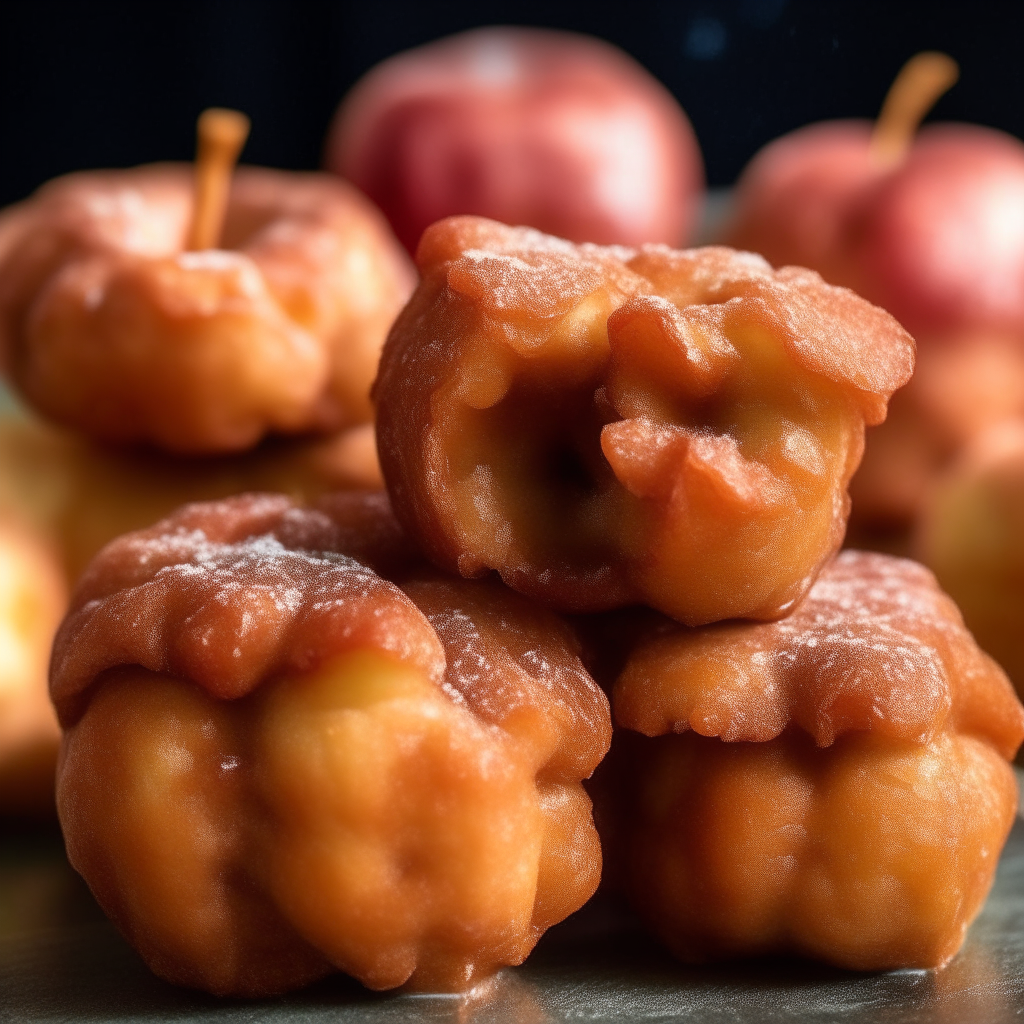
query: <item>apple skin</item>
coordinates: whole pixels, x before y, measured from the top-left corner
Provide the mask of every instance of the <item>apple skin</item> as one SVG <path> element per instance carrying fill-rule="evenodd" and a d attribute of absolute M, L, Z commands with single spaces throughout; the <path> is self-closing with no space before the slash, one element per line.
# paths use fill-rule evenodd
<path fill-rule="evenodd" d="M 783 136 L 763 147 L 747 166 L 736 185 L 735 212 L 727 241 L 735 247 L 761 253 L 773 266 L 798 265 L 815 269 L 833 284 L 848 273 L 848 255 L 844 237 L 848 212 L 863 190 L 879 176 L 870 159 L 871 122 L 867 120 L 847 120 L 816 123 Z"/>
<path fill-rule="evenodd" d="M 651 242 L 680 246 L 692 230 L 703 190 L 703 162 L 692 127 L 674 98 L 644 69 L 616 47 L 586 36 L 538 29 L 486 28 L 462 33 L 392 57 L 367 73 L 343 100 L 328 135 L 325 167 L 351 180 L 381 207 L 401 241 L 413 252 L 425 227 L 446 215 L 475 214 L 517 225 L 526 225 L 578 242 L 635 245 Z"/>
<path fill-rule="evenodd" d="M 850 223 L 854 271 L 862 276 L 859 285 L 868 299 L 890 310 L 912 333 L 928 337 L 974 328 L 1024 332 L 1024 144 L 1000 132 L 979 126 L 944 124 L 922 129 L 905 163 L 897 171 L 877 181 L 853 210 Z"/>
<path fill-rule="evenodd" d="M 795 263 L 816 269 L 830 282 L 847 286 L 891 312 L 919 341 L 979 329 L 1024 333 L 1024 144 L 1011 136 L 982 126 L 951 124 L 928 125 L 918 133 L 905 161 L 890 171 L 873 166 L 870 155 L 870 122 L 823 122 L 787 135 L 763 148 L 743 173 L 737 189 L 737 210 L 728 241 L 761 252 L 774 264 Z"/>

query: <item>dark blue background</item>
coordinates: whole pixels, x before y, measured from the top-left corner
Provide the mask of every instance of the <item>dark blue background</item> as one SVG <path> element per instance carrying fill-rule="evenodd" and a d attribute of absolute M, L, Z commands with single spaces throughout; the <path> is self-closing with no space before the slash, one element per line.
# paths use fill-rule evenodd
<path fill-rule="evenodd" d="M 895 72 L 912 53 L 925 48 L 945 49 L 962 63 L 962 80 L 938 105 L 933 117 L 986 123 L 1024 137 L 1024 4 L 843 3 L 749 0 L 573 5 L 556 2 L 420 3 L 373 0 L 365 4 L 284 2 L 280 0 L 217 0 L 207 3 L 57 3 L 38 0 L 0 5 L 0 205 L 21 198 L 46 179 L 68 170 L 192 157 L 195 116 L 207 105 L 237 106 L 253 118 L 253 132 L 244 157 L 249 162 L 293 168 L 317 167 L 328 119 L 342 94 L 367 68 L 392 53 L 464 28 L 493 23 L 536 24 L 588 32 L 617 43 L 641 61 L 674 92 L 690 115 L 704 151 L 710 184 L 729 185 L 758 146 L 786 130 L 821 118 L 874 115 Z"/>

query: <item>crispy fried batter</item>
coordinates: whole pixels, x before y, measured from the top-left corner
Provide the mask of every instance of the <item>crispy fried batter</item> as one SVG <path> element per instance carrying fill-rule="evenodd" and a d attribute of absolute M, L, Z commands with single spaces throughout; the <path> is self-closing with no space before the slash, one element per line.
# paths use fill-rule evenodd
<path fill-rule="evenodd" d="M 176 453 L 213 453 L 245 450 L 267 434 L 331 430 L 371 419 L 368 392 L 385 334 L 412 287 L 411 267 L 377 211 L 350 187 L 328 176 L 242 168 L 235 175 L 221 249 L 182 252 L 191 211 L 191 169 L 185 165 L 155 165 L 131 170 L 81 173 L 59 178 L 4 216 L 10 230 L 0 231 L 0 356 L 13 383 L 36 408 L 58 421 L 110 442 L 152 444 Z"/>
<path fill-rule="evenodd" d="M 914 343 L 888 314 L 796 267 L 775 272 L 759 257 L 718 248 L 677 252 L 657 245 L 634 250 L 574 244 L 475 217 L 440 221 L 425 233 L 417 256 L 423 280 L 389 336 L 375 390 L 382 467 L 399 517 L 437 564 L 472 578 L 494 569 L 516 590 L 567 610 L 590 611 L 643 601 L 691 625 L 732 617 L 777 618 L 795 605 L 841 540 L 848 507 L 846 486 L 861 456 L 864 424 L 882 421 L 890 393 L 911 375 Z"/>
<path fill-rule="evenodd" d="M 611 830 L 619 882 L 659 936 L 686 961 L 793 951 L 857 970 L 941 966 L 956 953 L 991 884 L 1000 850 L 1016 814 L 1017 788 L 1009 762 L 1024 737 L 1024 712 L 1000 668 L 977 647 L 953 603 L 923 566 L 885 556 L 844 551 L 823 573 L 795 614 L 780 622 L 663 629 L 638 645 L 613 690 L 615 720 L 624 730 L 605 772 L 620 792 Z"/>
<path fill-rule="evenodd" d="M 606 698 L 582 668 L 573 634 L 561 620 L 497 585 L 410 575 L 417 566 L 382 497 L 347 495 L 323 501 L 317 510 L 299 509 L 282 497 L 253 496 L 189 507 L 159 525 L 111 544 L 86 573 L 55 645 L 52 692 L 66 731 L 57 800 L 70 857 L 109 914 L 159 975 L 215 992 L 254 995 L 288 990 L 337 968 L 375 988 L 466 989 L 502 965 L 522 962 L 544 930 L 582 904 L 597 886 L 602 857 L 581 781 L 608 750 L 610 723 Z M 367 566 L 405 580 L 403 591 Z"/>

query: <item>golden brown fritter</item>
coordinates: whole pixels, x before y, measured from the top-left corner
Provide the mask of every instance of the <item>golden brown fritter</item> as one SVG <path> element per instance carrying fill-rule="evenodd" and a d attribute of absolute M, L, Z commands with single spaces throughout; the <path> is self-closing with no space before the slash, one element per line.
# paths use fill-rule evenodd
<path fill-rule="evenodd" d="M 242 168 L 235 172 L 221 249 L 183 252 L 192 208 L 192 169 L 187 165 L 155 165 L 122 171 L 85 172 L 61 177 L 3 216 L 8 229 L 0 227 L 0 357 L 13 384 L 40 412 L 106 442 L 151 444 L 175 453 L 204 454 L 245 450 L 267 434 L 333 430 L 370 420 L 369 389 L 386 332 L 413 287 L 412 268 L 377 210 L 355 190 L 331 176 Z"/>
<path fill-rule="evenodd" d="M 886 422 L 868 434 L 863 461 L 849 488 L 852 500 L 851 527 L 856 533 L 910 531 L 928 502 L 932 488 L 976 435 L 1007 418 L 1024 416 L 1024 345 L 1020 339 L 976 332 L 920 346 L 912 380 L 893 397 Z"/>
<path fill-rule="evenodd" d="M 57 801 L 70 857 L 108 913 L 159 975 L 213 992 L 253 995 L 284 991 L 339 968 L 373 988 L 466 989 L 501 966 L 521 962 L 546 928 L 580 906 L 597 887 L 602 856 L 581 779 L 594 769 L 611 741 L 607 700 L 582 667 L 573 634 L 560 619 L 498 585 L 410 575 L 417 563 L 380 496 L 325 499 L 317 510 L 299 509 L 282 497 L 254 496 L 186 508 L 161 524 L 110 544 L 85 574 L 55 645 L 51 690 L 65 731 Z M 374 569 L 405 580 L 401 590 Z"/>
<path fill-rule="evenodd" d="M 980 645 L 1002 665 L 1020 694 L 1024 692 L 1024 646 L 1021 641 L 1021 629 L 1024 622 L 1024 419 L 1002 423 L 977 435 L 937 483 L 926 499 L 913 542 L 917 554 L 931 569 L 960 606 L 966 622 Z"/>
<path fill-rule="evenodd" d="M 54 778 L 60 731 L 47 693 L 46 680 L 52 639 L 67 606 L 67 590 L 55 556 L 42 539 L 6 517 L 0 519 L 0 815 L 12 814 L 35 817 L 52 817 L 54 806 Z"/>
<path fill-rule="evenodd" d="M 771 624 L 729 623 L 696 629 L 668 626 L 639 644 L 613 688 L 616 746 L 601 773 L 613 810 L 606 840 L 615 845 L 616 878 L 651 927 L 681 959 L 693 961 L 779 952 L 797 953 L 858 970 L 942 966 L 957 952 L 992 883 L 998 857 L 1017 810 L 1017 786 L 1009 763 L 1024 736 L 1024 711 L 999 667 L 977 647 L 953 603 L 926 569 L 907 560 L 845 551 L 826 570 L 791 617 Z"/>
<path fill-rule="evenodd" d="M 861 457 L 864 425 L 883 420 L 888 396 L 912 373 L 913 341 L 888 314 L 796 267 L 774 272 L 761 258 L 720 248 L 677 252 L 657 245 L 637 250 L 578 245 L 478 218 L 460 217 L 439 222 L 425 232 L 417 255 L 423 281 L 389 335 L 375 388 L 381 465 L 399 518 L 437 565 L 473 578 L 495 568 L 509 586 L 564 610 L 593 611 L 642 601 L 692 625 L 731 617 L 776 618 L 794 606 L 842 539 L 848 507 L 846 486 Z"/>
<path fill-rule="evenodd" d="M 332 492 L 352 490 L 374 491 L 383 489 L 372 424 L 364 424 L 327 437 L 292 439 L 269 439 L 252 451 L 234 456 L 187 458 L 152 452 L 124 451 L 99 444 L 33 419 L 0 415 L 0 509 L 45 536 L 57 551 L 72 586 L 97 552 L 116 536 L 154 524 L 181 505 L 194 501 L 213 500 L 250 491 L 277 491 L 303 503 Z"/>

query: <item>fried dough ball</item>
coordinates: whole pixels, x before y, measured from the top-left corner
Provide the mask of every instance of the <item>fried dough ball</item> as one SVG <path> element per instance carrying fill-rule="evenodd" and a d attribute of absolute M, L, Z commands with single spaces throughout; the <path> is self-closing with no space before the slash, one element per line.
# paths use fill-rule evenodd
<path fill-rule="evenodd" d="M 385 334 L 412 288 L 412 268 L 379 212 L 354 189 L 330 176 L 241 167 L 234 177 L 221 249 L 183 252 L 192 209 L 192 168 L 188 165 L 153 165 L 129 170 L 75 173 L 55 180 L 6 215 L 12 228 L 0 254 L 0 354 L 10 380 L 35 408 L 57 421 L 108 442 L 150 444 L 175 453 L 202 454 L 242 451 L 267 435 L 333 430 L 372 419 L 368 394 Z"/>
<path fill-rule="evenodd" d="M 1007 418 L 1024 416 L 1024 345 L 1020 339 L 990 334 L 964 335 L 921 347 L 913 376 L 907 386 L 894 395 L 885 424 L 868 433 L 863 461 L 851 484 L 851 529 L 858 533 L 909 531 L 923 510 L 932 487 L 976 434 Z"/>
<path fill-rule="evenodd" d="M 112 449 L 31 419 L 0 416 L 0 508 L 47 535 L 60 554 L 69 582 L 74 583 L 96 553 L 116 536 L 151 525 L 187 502 L 217 499 L 249 491 L 278 491 L 304 503 L 338 490 L 379 490 L 383 488 L 372 424 L 364 424 L 321 439 L 268 439 L 256 449 L 238 456 L 198 459 Z"/>
<path fill-rule="evenodd" d="M 1021 626 L 1024 621 L 1024 420 L 1002 423 L 978 435 L 935 487 L 923 509 L 914 538 L 915 553 L 930 567 L 961 608 L 965 621 L 982 647 L 998 661 L 1011 678 L 1019 694 L 1024 694 L 1024 647 L 1021 642 Z"/>
<path fill-rule="evenodd" d="M 824 572 L 792 616 L 772 624 L 721 624 L 694 631 L 676 625 L 639 645 L 613 688 L 617 740 L 608 767 L 620 788 L 620 821 L 614 831 L 621 884 L 648 924 L 681 960 L 696 961 L 782 952 L 801 954 L 855 970 L 941 967 L 957 952 L 990 887 L 1002 845 L 1016 816 L 1017 786 L 1009 762 L 1024 737 L 1024 712 L 1000 668 L 976 646 L 953 603 L 922 565 L 883 555 L 844 551 Z"/>
<path fill-rule="evenodd" d="M 86 573 L 55 644 L 51 689 L 65 732 L 58 781 L 58 806 L 70 858 L 111 918 L 162 978 L 221 994 L 260 995 L 285 991 L 340 968 L 374 989 L 464 990 L 503 965 L 521 963 L 545 929 L 580 906 L 597 887 L 602 859 L 588 799 L 580 784 L 607 751 L 611 730 L 607 699 L 581 666 L 575 638 L 564 622 L 496 584 L 419 577 L 398 588 L 366 566 L 406 579 L 415 562 L 382 496 L 334 496 L 315 509 L 298 509 L 283 497 L 251 496 L 183 509 L 166 521 L 109 545 Z"/>
<path fill-rule="evenodd" d="M 888 397 L 913 371 L 913 341 L 887 313 L 797 267 L 774 271 L 759 257 L 720 248 L 678 251 L 654 245 L 637 250 L 578 245 L 478 218 L 461 217 L 439 222 L 425 232 L 417 256 L 423 280 L 389 336 L 375 389 L 381 466 L 399 518 L 437 565 L 471 578 L 495 568 L 509 586 L 564 610 L 593 611 L 642 601 L 692 625 L 731 617 L 776 618 L 794 606 L 842 539 L 848 508 L 846 486 L 861 457 L 864 425 L 882 421 Z"/>
<path fill-rule="evenodd" d="M 7 519 L 0 519 L 0 815 L 52 816 L 54 807 L 54 777 L 60 732 L 47 692 L 46 679 L 52 639 L 67 605 L 67 590 L 53 554 L 39 538 Z"/>

